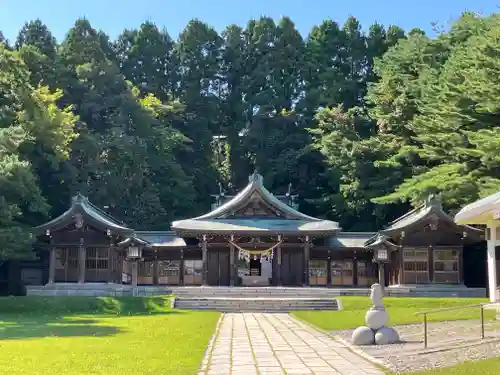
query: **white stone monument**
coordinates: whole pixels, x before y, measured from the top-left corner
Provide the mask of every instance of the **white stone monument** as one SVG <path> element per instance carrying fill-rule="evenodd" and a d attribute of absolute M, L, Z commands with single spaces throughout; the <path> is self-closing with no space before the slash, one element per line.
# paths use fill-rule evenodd
<path fill-rule="evenodd" d="M 385 345 L 395 343 L 400 341 L 398 333 L 391 327 L 386 326 L 389 319 L 389 315 L 384 306 L 382 301 L 383 293 L 381 286 L 377 283 L 372 285 L 370 297 L 372 301 L 373 305 L 366 313 L 365 318 L 366 326 L 361 326 L 355 329 L 352 335 L 352 343 L 355 345 Z"/>

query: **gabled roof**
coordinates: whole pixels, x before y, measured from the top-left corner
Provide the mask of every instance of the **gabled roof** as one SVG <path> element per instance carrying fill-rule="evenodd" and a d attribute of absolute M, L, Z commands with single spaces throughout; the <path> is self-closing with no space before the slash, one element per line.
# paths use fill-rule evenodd
<path fill-rule="evenodd" d="M 169 231 L 136 231 L 129 237 L 117 245 L 121 246 L 125 246 L 134 243 L 148 247 L 163 248 L 167 248 L 172 247 L 176 248 L 185 247 L 186 244 L 183 238 L 177 236 L 175 232 Z"/>
<path fill-rule="evenodd" d="M 109 230 L 113 233 L 124 235 L 132 233 L 133 229 L 127 227 L 111 216 L 91 203 L 87 198 L 79 193 L 74 197 L 72 199 L 72 203 L 69 209 L 62 214 L 48 222 L 34 228 L 35 233 L 43 233 L 48 230 L 53 231 L 63 228 L 73 221 L 76 221 L 77 215 L 81 215 L 84 222 L 86 222 L 104 230 Z"/>
<path fill-rule="evenodd" d="M 385 235 L 378 233 L 376 235 L 371 238 L 365 243 L 365 247 L 369 249 L 376 249 L 385 248 L 389 250 L 397 250 L 399 246 L 390 241 L 390 238 Z"/>
<path fill-rule="evenodd" d="M 467 226 L 460 226 L 456 224 L 452 217 L 451 217 L 445 212 L 443 210 L 441 202 L 439 198 L 433 195 L 431 195 L 424 204 L 420 206 L 391 222 L 388 227 L 380 231 L 380 233 L 386 236 L 391 237 L 395 235 L 399 236 L 401 232 L 414 228 L 433 220 L 442 221 L 451 224 L 452 227 L 456 227 L 458 231 L 462 232 L 464 231 L 473 236 L 479 236 L 483 231 Z"/>
<path fill-rule="evenodd" d="M 456 214 L 455 218 L 455 222 L 462 224 L 487 224 L 488 221 L 493 219 L 493 211 L 500 208 L 500 192 L 496 192 L 498 193 L 493 194 L 469 204 L 464 207 Z"/>
<path fill-rule="evenodd" d="M 338 223 L 309 216 L 302 213 L 282 202 L 266 189 L 263 184 L 263 179 L 261 175 L 255 173 L 250 176 L 248 185 L 232 199 L 221 206 L 204 215 L 190 219 L 172 222 L 172 230 L 186 232 L 213 232 L 226 233 L 243 232 L 256 234 L 279 233 L 311 233 L 331 234 L 341 231 Z M 250 216 L 234 216 L 235 212 L 253 201 L 257 201 L 268 207 L 274 212 L 275 216 L 258 217 Z"/>
<path fill-rule="evenodd" d="M 328 238 L 325 245 L 334 248 L 364 248 L 367 241 L 368 241 L 377 234 L 374 232 L 341 232 L 337 234 Z"/>

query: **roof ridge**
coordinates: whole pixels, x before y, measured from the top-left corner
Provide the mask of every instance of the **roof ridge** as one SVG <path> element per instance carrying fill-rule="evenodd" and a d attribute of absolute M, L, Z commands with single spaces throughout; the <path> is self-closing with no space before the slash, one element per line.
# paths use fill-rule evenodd
<path fill-rule="evenodd" d="M 87 198 L 89 197 L 82 196 L 84 199 L 84 203 L 94 210 L 99 214 L 118 225 L 125 226 L 127 225 L 124 222 L 117 219 L 110 214 L 105 211 L 94 204 Z"/>
<path fill-rule="evenodd" d="M 395 223 L 402 220 L 415 213 L 421 210 L 426 207 L 426 204 L 422 204 L 418 206 L 402 215 L 392 221 L 388 223 L 388 227 L 389 227 Z"/>

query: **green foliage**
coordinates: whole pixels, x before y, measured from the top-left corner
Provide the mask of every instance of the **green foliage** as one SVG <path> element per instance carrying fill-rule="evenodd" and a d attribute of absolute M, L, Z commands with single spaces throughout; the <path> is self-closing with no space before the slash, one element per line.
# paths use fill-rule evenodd
<path fill-rule="evenodd" d="M 29 73 L 17 53 L 9 51 L 0 45 L 0 261 L 8 259 L 30 257 L 31 250 L 30 226 L 35 224 L 42 218 L 46 218 L 49 207 L 39 187 L 36 167 L 42 158 L 53 164 L 68 157 L 70 141 L 75 137 L 74 130 L 75 118 L 68 108 L 60 109 L 56 104 L 61 92 L 52 93 L 45 87 L 33 88 L 29 83 Z"/>
<path fill-rule="evenodd" d="M 413 83 L 406 82 L 404 88 L 413 87 L 409 102 L 403 101 L 403 106 L 395 113 L 406 113 L 404 118 L 393 118 L 386 123 L 405 124 L 407 137 L 405 142 L 413 146 L 412 153 L 417 154 L 421 168 L 413 170 L 413 175 L 406 175 L 404 180 L 396 187 L 395 192 L 375 200 L 380 203 L 384 203 L 408 200 L 415 204 L 421 202 L 429 192 L 440 193 L 444 204 L 453 209 L 497 190 L 500 185 L 495 147 L 498 136 L 496 119 L 500 106 L 499 101 L 498 56 L 493 52 L 500 47 L 500 19 L 498 15 L 482 18 L 469 14 L 464 14 L 451 30 L 434 41 L 423 41 L 425 47 L 412 60 L 425 63 L 414 70 Z M 377 97 L 382 91 L 391 92 L 387 88 L 381 87 Z M 393 55 L 400 52 L 396 48 L 391 51 Z M 376 117 L 385 119 L 379 112 Z"/>
<path fill-rule="evenodd" d="M 226 189 L 241 188 L 255 167 L 265 177 L 266 185 L 276 193 L 284 193 L 291 182 L 293 192 L 303 198 L 302 209 L 312 215 L 332 217 L 346 230 L 376 230 L 421 201 L 430 193 L 440 194 L 447 209 L 453 210 L 476 198 L 497 190 L 500 185 L 499 133 L 497 129 L 499 86 L 498 55 L 499 15 L 485 17 L 466 12 L 451 27 L 432 39 L 416 28 L 406 35 L 400 27 L 372 24 L 364 32 L 356 18 L 350 17 L 342 26 L 328 19 L 313 28 L 307 38 L 302 37 L 291 19 L 285 17 L 276 21 L 268 17 L 251 20 L 245 27 L 230 25 L 220 34 L 201 20 L 191 20 L 176 41 L 150 21 L 124 32 L 113 42 L 101 31 L 93 29 L 88 19 L 78 19 L 59 45 L 41 20 L 26 22 L 15 41 L 15 53 L 2 43 L 0 66 L 0 187 L 0 243 L 14 243 L 24 249 L 29 243 L 25 228 L 64 211 L 71 196 L 80 190 L 100 207 L 108 206 L 111 214 L 138 229 L 166 229 L 174 219 L 200 214 L 210 208 L 210 194 L 217 193 L 219 183 Z M 214 152 L 214 139 L 225 138 L 225 144 Z M 20 236 L 27 242 L 11 240 Z"/>

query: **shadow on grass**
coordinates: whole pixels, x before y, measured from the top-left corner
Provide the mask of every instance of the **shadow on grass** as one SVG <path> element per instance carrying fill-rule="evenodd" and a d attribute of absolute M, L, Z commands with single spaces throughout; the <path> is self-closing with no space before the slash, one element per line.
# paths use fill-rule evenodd
<path fill-rule="evenodd" d="M 67 296 L 50 297 L 30 296 L 28 297 L 12 297 L 0 298 L 0 316 L 7 314 L 26 316 L 34 316 L 44 315 L 58 317 L 65 317 L 77 315 L 132 316 L 142 316 L 164 314 L 172 314 L 183 313 L 178 310 L 171 309 L 171 296 L 145 297 L 85 297 Z"/>
<path fill-rule="evenodd" d="M 103 337 L 125 332 L 126 331 L 118 327 L 98 325 L 99 320 L 85 319 L 67 319 L 59 317 L 42 316 L 20 317 L 14 320 L 12 316 L 6 316 L 0 316 L 0 340 L 8 340 L 51 337 Z"/>
<path fill-rule="evenodd" d="M 186 311 L 181 311 L 170 308 L 171 299 L 166 297 L 148 297 L 144 298 L 132 297 L 9 297 L 0 299 L 0 341 L 5 340 L 50 337 L 99 337 L 115 335 L 126 331 L 110 324 L 109 318 L 140 316 L 152 316 L 190 313 Z M 109 319 L 105 325 L 100 318 Z"/>

